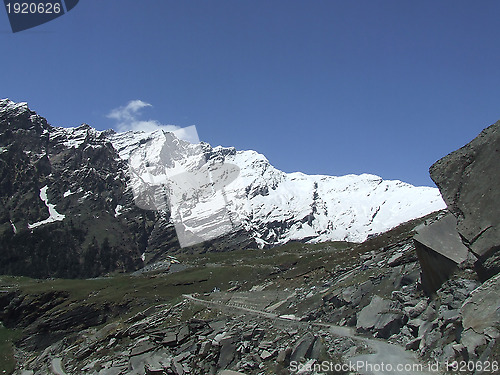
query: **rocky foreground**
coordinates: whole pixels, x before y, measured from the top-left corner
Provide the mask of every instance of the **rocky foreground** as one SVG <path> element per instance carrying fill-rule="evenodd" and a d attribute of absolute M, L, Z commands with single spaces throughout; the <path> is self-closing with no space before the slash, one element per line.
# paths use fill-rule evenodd
<path fill-rule="evenodd" d="M 412 239 L 412 229 L 416 222 L 356 247 L 304 248 L 294 250 L 295 256 L 290 257 L 287 249 L 279 250 L 279 258 L 288 260 L 271 267 L 262 279 L 251 281 L 239 275 L 221 288 L 204 293 L 184 293 L 176 302 L 160 301 L 125 319 L 96 313 L 81 316 L 77 307 L 64 313 L 55 313 L 41 303 L 37 306 L 46 312 L 25 328 L 33 333 L 18 342 L 18 374 L 40 373 L 95 374 L 216 374 L 228 369 L 245 374 L 284 374 L 295 373 L 294 369 L 330 364 L 335 373 L 369 373 L 359 366 L 353 372 L 353 363 L 362 363 L 366 366 L 383 363 L 412 365 L 438 363 L 441 374 L 456 360 L 481 361 L 499 359 L 497 341 L 500 325 L 498 314 L 500 278 L 496 276 L 482 285 L 470 270 L 462 270 L 429 297 L 419 287 L 420 268 Z M 42 339 L 36 336 L 48 327 L 64 337 L 45 347 Z M 228 271 L 248 258 L 234 259 L 210 265 L 221 272 Z M 3 312 L 19 313 L 26 312 L 12 301 Z M 203 281 L 198 280 L 191 289 L 207 289 Z M 165 282 L 164 275 L 149 276 L 158 283 Z M 71 332 L 71 325 L 83 327 L 76 332 Z M 305 257 L 315 257 L 315 261 L 301 261 Z M 84 316 L 94 317 L 94 321 L 82 320 Z M 393 243 L 378 247 L 391 239 Z M 263 264 L 270 260 L 262 257 Z"/>

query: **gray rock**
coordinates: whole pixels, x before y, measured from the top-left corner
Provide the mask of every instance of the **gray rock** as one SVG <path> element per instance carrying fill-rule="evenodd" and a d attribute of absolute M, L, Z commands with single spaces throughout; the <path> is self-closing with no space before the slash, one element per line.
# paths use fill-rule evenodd
<path fill-rule="evenodd" d="M 356 326 L 357 330 L 362 331 L 369 331 L 375 327 L 380 318 L 380 315 L 388 311 L 389 311 L 391 301 L 385 300 L 378 296 L 374 296 L 369 304 L 359 312 Z"/>
<path fill-rule="evenodd" d="M 308 332 L 302 337 L 297 341 L 292 350 L 291 357 L 290 356 L 291 361 L 299 361 L 310 357 L 310 353 L 314 343 L 315 339 L 314 335 Z"/>
<path fill-rule="evenodd" d="M 263 350 L 260 354 L 261 359 L 263 360 L 267 360 L 275 356 L 276 355 L 276 351 L 273 351 Z"/>
<path fill-rule="evenodd" d="M 182 343 L 190 334 L 188 326 L 185 325 L 181 327 L 181 328 L 177 334 L 177 341 L 180 343 Z"/>
<path fill-rule="evenodd" d="M 117 367 L 113 366 L 111 367 L 106 367 L 102 369 L 98 372 L 98 375 L 118 375 L 123 374 L 127 367 Z M 145 373 L 149 375 L 147 372 Z"/>
<path fill-rule="evenodd" d="M 422 339 L 419 347 L 425 351 L 429 349 L 440 349 L 438 344 L 436 345 L 440 340 L 442 337 L 440 330 L 435 328 L 428 330 L 422 337 L 421 335 Z"/>
<path fill-rule="evenodd" d="M 82 348 L 78 349 L 78 350 L 75 354 L 75 358 L 79 360 L 82 360 L 88 357 L 94 351 L 94 347 L 92 346 L 83 346 Z"/>
<path fill-rule="evenodd" d="M 318 337 L 315 341 L 311 350 L 311 353 L 310 358 L 313 359 L 319 360 L 321 355 L 326 351 L 325 344 L 324 346 L 323 339 L 320 337 Z"/>
<path fill-rule="evenodd" d="M 470 328 L 477 332 L 483 332 L 486 328 L 491 327 L 500 326 L 500 273 L 486 282 L 474 291 L 465 302 L 461 310 L 462 322 L 464 329 L 468 329 Z"/>
<path fill-rule="evenodd" d="M 421 324 L 418 330 L 418 336 L 421 337 L 425 336 L 425 335 L 437 326 L 432 323 L 433 322 L 424 321 L 423 324 Z"/>
<path fill-rule="evenodd" d="M 411 331 L 412 335 L 416 337 L 417 336 L 421 326 L 424 324 L 424 321 L 420 319 L 412 319 L 407 322 L 406 325 L 409 329 Z"/>
<path fill-rule="evenodd" d="M 169 346 L 173 346 L 177 345 L 177 335 L 173 332 L 167 332 L 165 336 L 161 341 L 161 344 Z"/>
<path fill-rule="evenodd" d="M 385 300 L 378 296 L 374 296 L 369 304 L 359 312 L 356 327 L 359 332 L 375 331 L 378 337 L 387 338 L 399 331 L 403 324 L 403 316 L 402 312 L 391 311 L 391 301 Z"/>
<path fill-rule="evenodd" d="M 415 336 L 414 332 L 406 325 L 402 327 L 400 333 L 403 336 L 401 337 L 406 337 L 407 339 L 414 338 Z"/>
<path fill-rule="evenodd" d="M 488 338 L 493 339 L 497 339 L 500 337 L 500 333 L 498 329 L 494 327 L 486 327 L 483 332 Z"/>
<path fill-rule="evenodd" d="M 460 264 L 466 260 L 468 255 L 469 249 L 463 244 L 457 229 L 457 220 L 453 215 L 448 214 L 429 225 L 422 225 L 416 229 L 417 233 L 413 239 L 445 257 L 451 260 L 456 264 Z"/>
<path fill-rule="evenodd" d="M 443 324 L 446 325 L 453 322 L 457 321 L 460 317 L 459 312 L 460 314 L 460 309 L 452 309 L 450 310 L 443 310 L 439 311 L 439 318 L 443 320 Z"/>
<path fill-rule="evenodd" d="M 261 349 L 268 349 L 274 346 L 274 343 L 270 341 L 262 341 L 259 345 L 258 347 Z"/>
<path fill-rule="evenodd" d="M 408 316 L 411 319 L 415 318 L 424 312 L 428 305 L 426 300 L 421 300 L 414 306 L 413 307 L 409 306 L 404 308 L 404 311 Z"/>
<path fill-rule="evenodd" d="M 462 242 L 456 227 L 456 219 L 453 215 L 449 214 L 439 220 L 428 225 L 422 225 L 416 229 L 417 233 L 414 237 L 416 251 L 420 264 L 422 272 L 421 278 L 423 290 L 428 294 L 432 294 L 439 289 L 444 282 L 449 279 L 453 272 L 457 270 L 458 266 L 467 260 L 469 256 L 469 249 Z"/>
<path fill-rule="evenodd" d="M 173 361 L 171 367 L 172 371 L 173 369 L 174 374 L 178 375 L 182 375 L 184 374 L 184 370 L 183 365 L 177 362 Z"/>
<path fill-rule="evenodd" d="M 208 341 L 203 341 L 201 344 L 199 352 L 199 356 L 203 357 L 207 355 L 209 352 L 211 348 L 211 341 L 207 340 Z"/>
<path fill-rule="evenodd" d="M 454 296 L 450 293 L 441 293 L 440 296 L 441 300 L 441 304 L 444 305 L 448 305 L 448 306 L 452 305 L 452 304 L 454 300 Z"/>
<path fill-rule="evenodd" d="M 173 361 L 179 362 L 179 363 L 184 361 L 187 358 L 191 356 L 191 353 L 187 352 L 183 352 L 173 357 Z"/>
<path fill-rule="evenodd" d="M 164 373 L 165 372 L 163 367 L 154 367 L 149 365 L 145 365 L 145 371 L 146 375 L 163 375 Z"/>
<path fill-rule="evenodd" d="M 493 341 L 489 342 L 489 343 L 483 352 L 478 359 L 478 363 L 486 363 L 486 361 L 490 361 L 491 364 L 491 358 L 492 350 L 493 352 L 496 348 L 498 344 L 494 339 Z M 476 375 L 487 374 L 488 372 L 477 371 L 474 375 Z"/>
<path fill-rule="evenodd" d="M 382 314 L 380 319 L 377 323 L 374 328 L 376 331 L 376 337 L 383 338 L 388 338 L 394 334 L 400 331 L 400 330 L 403 325 L 404 315 L 400 313 L 385 313 L 387 314 Z"/>
<path fill-rule="evenodd" d="M 242 341 L 237 347 L 237 351 L 240 353 L 249 353 L 251 348 L 254 349 L 254 347 L 251 347 L 251 342 L 249 341 Z"/>
<path fill-rule="evenodd" d="M 340 294 L 338 295 L 338 299 L 340 303 L 337 307 L 348 304 L 352 304 L 355 298 L 356 292 L 357 292 L 357 288 L 353 286 L 349 286 L 348 288 L 342 289 Z M 358 298 L 356 295 L 356 299 Z"/>
<path fill-rule="evenodd" d="M 252 329 L 248 329 L 242 333 L 242 339 L 246 340 L 250 340 L 253 337 L 254 333 L 254 327 L 250 328 Z"/>
<path fill-rule="evenodd" d="M 166 352 L 161 350 L 157 351 L 153 351 L 141 354 L 136 356 L 130 357 L 128 364 L 133 370 L 140 374 L 144 374 L 145 368 L 155 369 L 164 368 L 171 366 L 172 360 L 171 356 Z M 116 361 L 112 361 L 114 367 L 119 367 Z"/>
<path fill-rule="evenodd" d="M 419 348 L 422 338 L 420 337 L 416 337 L 418 338 L 415 338 L 406 343 L 405 348 L 407 350 L 416 350 Z"/>
<path fill-rule="evenodd" d="M 394 254 L 394 255 L 390 257 L 388 261 L 388 265 L 391 267 L 395 267 L 400 265 L 404 263 L 405 259 L 405 254 L 403 253 L 398 253 L 400 252 Z"/>
<path fill-rule="evenodd" d="M 116 341 L 116 337 L 115 339 L 114 337 L 110 339 L 106 347 L 109 348 L 113 347 L 115 344 L 117 340 Z"/>
<path fill-rule="evenodd" d="M 451 363 L 456 358 L 457 354 L 457 353 L 454 348 L 454 344 L 450 343 L 443 348 L 442 354 L 440 358 L 440 362 L 443 363 L 447 363 L 445 362 Z"/>
<path fill-rule="evenodd" d="M 198 349 L 196 343 L 195 338 L 189 338 L 191 339 L 187 340 L 181 345 L 176 348 L 177 349 L 177 353 L 189 352 L 190 353 L 195 353 L 197 350 Z"/>
<path fill-rule="evenodd" d="M 461 342 L 467 349 L 469 356 L 473 358 L 477 358 L 477 354 L 476 350 L 487 343 L 485 336 L 481 334 L 476 333 L 473 329 L 468 329 L 462 332 Z"/>
<path fill-rule="evenodd" d="M 419 318 L 425 321 L 430 321 L 434 320 L 437 316 L 437 314 L 436 307 L 434 302 L 433 302 L 429 304 L 425 311 L 421 314 Z"/>
<path fill-rule="evenodd" d="M 285 349 L 279 351 L 276 361 L 279 363 L 287 363 L 290 361 L 290 357 L 292 352 L 292 348 L 290 347 L 288 347 Z"/>
<path fill-rule="evenodd" d="M 225 368 L 232 362 L 235 357 L 236 353 L 236 346 L 232 339 L 225 339 L 220 342 L 221 346 L 219 357 L 217 365 L 220 368 Z"/>
<path fill-rule="evenodd" d="M 238 371 L 228 370 L 223 370 L 219 372 L 218 375 L 246 375 L 243 373 Z"/>
<path fill-rule="evenodd" d="M 141 354 L 146 353 L 154 349 L 155 349 L 155 344 L 148 340 L 143 340 L 139 342 L 131 349 L 130 356 L 136 356 Z"/>
<path fill-rule="evenodd" d="M 216 334 L 220 333 L 224 330 L 226 322 L 223 320 L 215 320 L 217 321 L 212 321 L 208 323 L 210 328 L 212 329 L 214 334 Z"/>
<path fill-rule="evenodd" d="M 500 158 L 500 120 L 484 130 L 471 142 L 441 159 L 430 168 L 430 175 L 440 190 L 441 194 L 449 209 L 458 220 L 458 231 L 469 247 L 480 258 L 480 262 L 484 267 L 486 258 L 494 256 L 500 250 L 500 217 L 497 204 L 491 202 L 500 202 L 500 173 L 498 173 L 498 162 Z M 488 264 L 482 272 L 482 277 L 488 277 L 500 270 L 498 263 Z"/>

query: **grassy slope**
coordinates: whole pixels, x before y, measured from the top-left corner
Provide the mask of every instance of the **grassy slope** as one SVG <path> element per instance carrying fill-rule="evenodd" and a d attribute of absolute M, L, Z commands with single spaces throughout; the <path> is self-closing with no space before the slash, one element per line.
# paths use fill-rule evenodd
<path fill-rule="evenodd" d="M 21 336 L 21 332 L 16 330 L 8 329 L 0 325 L 0 372 L 5 373 L 10 373 L 14 370 L 15 366 L 14 351 L 13 342 Z"/>

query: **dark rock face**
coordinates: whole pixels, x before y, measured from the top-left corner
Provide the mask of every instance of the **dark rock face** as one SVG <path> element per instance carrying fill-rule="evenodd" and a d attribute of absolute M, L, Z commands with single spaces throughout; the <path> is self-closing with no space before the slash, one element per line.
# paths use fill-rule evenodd
<path fill-rule="evenodd" d="M 179 252 L 180 248 L 175 229 L 170 220 L 169 212 L 143 210 L 135 204 L 133 192 L 130 188 L 127 162 L 121 159 L 109 139 L 110 131 L 100 132 L 85 124 L 71 130 L 53 127 L 45 119 L 29 109 L 27 103 L 15 103 L 7 99 L 0 101 L 0 257 L 0 274 L 21 275 L 39 278 L 53 277 L 66 278 L 80 278 L 95 277 L 118 271 L 129 272 L 164 261 L 168 256 Z M 246 233 L 238 232 L 225 237 L 205 242 L 184 251 L 191 252 L 222 251 L 233 248 L 256 247 L 255 243 Z M 52 221 L 51 206 L 61 216 Z"/>
<path fill-rule="evenodd" d="M 479 258 L 478 267 L 480 275 L 484 279 L 492 276 L 500 271 L 500 217 L 499 213 L 500 191 L 500 176 L 498 172 L 500 157 L 500 120 L 484 130 L 471 142 L 458 150 L 451 153 L 434 164 L 430 169 L 431 177 L 438 187 L 449 209 L 457 219 L 457 225 L 458 231 L 465 244 Z"/>
<path fill-rule="evenodd" d="M 132 271 L 144 265 L 141 257 L 148 245 L 148 238 L 157 219 L 154 213 L 141 210 L 133 204 L 133 195 L 127 188 L 126 166 L 106 138 L 104 132 L 98 132 L 84 124 L 75 130 L 83 137 L 78 146 L 71 145 L 68 136 L 47 123 L 45 119 L 29 109 L 25 103 L 16 104 L 8 100 L 0 100 L 0 254 L 2 258 L 0 273 L 42 278 L 47 277 L 94 277 L 114 271 Z M 61 215 L 53 221 L 50 207 Z M 118 215 L 115 210 L 119 205 L 124 211 Z M 45 192 L 45 202 L 41 191 Z"/>
<path fill-rule="evenodd" d="M 451 213 L 433 222 L 419 227 L 414 241 L 422 272 L 421 277 L 422 288 L 432 300 L 421 314 L 411 314 L 407 326 L 415 338 L 406 343 L 407 349 L 418 350 L 423 357 L 433 357 L 445 361 L 454 358 L 462 358 L 467 361 L 485 360 L 494 355 L 498 344 L 500 320 L 498 294 L 500 270 L 500 214 L 499 210 L 500 194 L 500 176 L 498 172 L 500 141 L 500 121 L 487 128 L 467 145 L 436 162 L 430 169 L 431 176 L 437 185 Z"/>

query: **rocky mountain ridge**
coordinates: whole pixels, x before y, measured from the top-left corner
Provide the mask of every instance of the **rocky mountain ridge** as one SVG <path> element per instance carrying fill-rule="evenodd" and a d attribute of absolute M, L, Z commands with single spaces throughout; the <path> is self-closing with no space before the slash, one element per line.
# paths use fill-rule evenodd
<path fill-rule="evenodd" d="M 38 277 L 84 277 L 101 275 L 114 270 L 130 271 L 164 259 L 166 255 L 180 253 L 179 230 L 202 235 L 198 243 L 182 251 L 215 251 L 245 247 L 270 247 L 290 241 L 315 242 L 334 240 L 357 242 L 396 226 L 401 223 L 443 208 L 444 204 L 437 189 L 425 187 L 414 187 L 399 181 L 385 181 L 374 175 L 332 177 L 328 176 L 310 176 L 300 173 L 287 174 L 272 167 L 265 157 L 253 151 L 237 151 L 233 148 L 213 147 L 204 143 L 193 145 L 162 131 L 116 133 L 112 131 L 98 131 L 85 124 L 77 128 L 57 128 L 50 126 L 44 118 L 31 111 L 25 103 L 15 103 L 7 99 L 0 101 L 0 200 L 0 244 L 5 251 L 2 273 L 23 274 Z M 182 206 L 182 220 L 176 222 L 171 206 L 154 206 L 161 196 L 156 188 L 164 185 L 148 183 L 143 197 L 137 197 L 137 181 L 144 185 L 145 176 L 156 181 L 179 172 L 196 173 L 196 168 L 211 169 L 212 179 L 205 183 L 206 197 L 193 187 L 191 199 L 179 199 L 178 207 Z M 234 170 L 222 170 L 220 181 L 228 180 L 218 186 L 213 174 L 213 165 L 230 165 Z M 230 181 L 226 175 L 235 171 L 235 177 Z M 140 179 L 130 177 L 133 171 Z M 62 247 L 68 250 L 61 254 Z"/>

